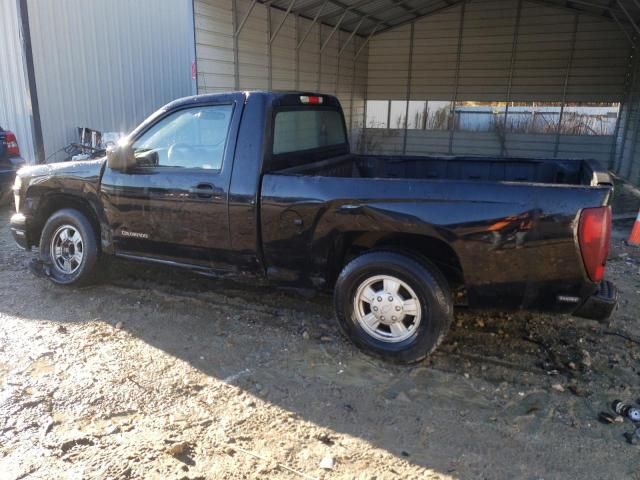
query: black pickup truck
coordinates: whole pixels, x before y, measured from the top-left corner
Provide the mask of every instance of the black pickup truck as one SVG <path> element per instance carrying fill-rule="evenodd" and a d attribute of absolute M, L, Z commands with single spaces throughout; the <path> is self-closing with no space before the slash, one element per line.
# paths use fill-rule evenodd
<path fill-rule="evenodd" d="M 191 97 L 174 101 L 150 116 L 104 159 L 26 167 L 19 171 L 14 187 L 16 213 L 10 220 L 15 241 L 25 249 L 38 245 L 42 270 L 55 284 L 78 285 L 94 280 L 99 257 L 108 255 L 187 268 L 204 274 L 223 273 L 252 278 L 260 276 L 279 286 L 333 290 L 337 318 L 344 332 L 365 351 L 404 363 L 419 360 L 434 350 L 447 332 L 455 305 L 499 309 L 532 309 L 565 313 L 601 320 L 609 318 L 617 303 L 616 287 L 603 279 L 610 238 L 612 183 L 608 174 L 589 161 L 503 158 L 373 156 L 351 154 L 340 104 L 333 96 L 304 93 L 236 92 Z"/>

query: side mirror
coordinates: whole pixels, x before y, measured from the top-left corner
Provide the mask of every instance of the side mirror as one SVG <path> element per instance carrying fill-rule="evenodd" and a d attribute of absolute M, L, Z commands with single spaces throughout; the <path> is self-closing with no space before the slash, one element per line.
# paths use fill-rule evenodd
<path fill-rule="evenodd" d="M 136 160 L 133 149 L 128 143 L 124 145 L 120 145 L 113 147 L 107 148 L 107 164 L 112 170 L 121 171 L 126 171 L 132 168 L 136 164 Z"/>

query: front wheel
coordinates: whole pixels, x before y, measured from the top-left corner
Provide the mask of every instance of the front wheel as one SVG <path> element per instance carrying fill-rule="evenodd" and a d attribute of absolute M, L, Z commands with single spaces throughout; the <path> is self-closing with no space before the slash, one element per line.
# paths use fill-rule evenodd
<path fill-rule="evenodd" d="M 84 214 L 74 209 L 64 209 L 54 213 L 47 221 L 43 229 L 40 242 L 40 257 L 49 267 L 49 278 L 55 283 L 65 285 L 84 285 L 92 282 L 98 258 L 98 251 L 96 234 L 90 222 Z"/>
<path fill-rule="evenodd" d="M 343 331 L 355 344 L 369 354 L 404 363 L 411 363 L 421 360 L 434 351 L 447 333 L 453 317 L 453 300 L 447 281 L 436 267 L 426 260 L 419 260 L 403 254 L 389 251 L 373 251 L 359 256 L 345 267 L 338 278 L 334 293 L 334 300 L 337 317 Z"/>

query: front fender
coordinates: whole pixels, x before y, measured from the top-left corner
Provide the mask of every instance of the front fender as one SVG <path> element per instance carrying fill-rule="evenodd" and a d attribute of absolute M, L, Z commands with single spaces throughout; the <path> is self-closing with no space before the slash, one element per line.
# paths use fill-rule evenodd
<path fill-rule="evenodd" d="M 106 221 L 100 198 L 100 181 L 104 165 L 104 160 L 92 160 L 94 161 L 73 162 L 25 167 L 19 170 L 17 174 L 20 178 L 20 187 L 18 191 L 20 199 L 19 213 L 25 217 L 25 221 L 28 231 L 28 236 L 33 246 L 39 236 L 39 232 L 50 214 L 57 209 L 77 206 L 81 208 L 87 207 L 98 222 L 103 237 Z"/>

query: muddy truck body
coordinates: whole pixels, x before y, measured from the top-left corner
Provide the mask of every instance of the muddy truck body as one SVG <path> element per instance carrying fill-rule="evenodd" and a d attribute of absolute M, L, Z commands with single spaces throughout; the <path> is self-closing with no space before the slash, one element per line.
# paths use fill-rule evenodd
<path fill-rule="evenodd" d="M 526 309 L 569 314 L 606 321 L 617 305 L 616 287 L 604 279 L 611 225 L 612 179 L 592 161 L 518 158 L 393 156 L 351 154 L 342 110 L 335 97 L 305 93 L 237 92 L 191 97 L 171 102 L 148 118 L 103 159 L 25 167 L 19 171 L 14 187 L 16 210 L 10 224 L 16 242 L 25 249 L 38 246 L 43 272 L 57 284 L 76 285 L 95 280 L 99 256 L 112 256 L 191 269 L 197 273 L 261 277 L 278 286 L 333 291 L 337 320 L 348 337 L 368 353 L 402 362 L 418 361 L 434 350 L 448 330 L 455 305 L 503 310 Z"/>

